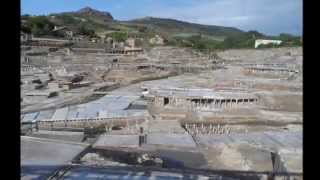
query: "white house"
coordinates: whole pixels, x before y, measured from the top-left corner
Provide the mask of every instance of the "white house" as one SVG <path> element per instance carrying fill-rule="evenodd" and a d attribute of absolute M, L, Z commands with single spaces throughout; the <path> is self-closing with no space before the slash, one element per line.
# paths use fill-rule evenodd
<path fill-rule="evenodd" d="M 151 38 L 149 41 L 151 44 L 162 45 L 164 44 L 164 40 L 161 36 L 157 35 L 154 36 L 156 37 Z"/>
<path fill-rule="evenodd" d="M 258 39 L 256 40 L 255 41 L 255 47 L 256 49 L 259 45 L 263 44 L 267 45 L 265 44 L 272 44 L 279 45 L 283 42 L 280 40 L 270 40 Z"/>

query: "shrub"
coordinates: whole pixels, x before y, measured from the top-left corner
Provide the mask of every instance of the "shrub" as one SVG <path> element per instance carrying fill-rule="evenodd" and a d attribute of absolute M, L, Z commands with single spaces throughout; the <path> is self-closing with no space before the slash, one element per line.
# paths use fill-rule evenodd
<path fill-rule="evenodd" d="M 116 41 L 121 42 L 125 41 L 128 37 L 127 38 L 127 33 L 123 32 L 113 32 L 109 35 Z"/>
<path fill-rule="evenodd" d="M 25 23 L 24 29 L 28 30 L 29 29 L 33 34 L 38 35 L 47 35 L 53 33 L 51 32 L 54 27 L 54 24 L 48 20 L 45 16 L 36 16 L 34 17 L 29 17 L 26 24 Z"/>

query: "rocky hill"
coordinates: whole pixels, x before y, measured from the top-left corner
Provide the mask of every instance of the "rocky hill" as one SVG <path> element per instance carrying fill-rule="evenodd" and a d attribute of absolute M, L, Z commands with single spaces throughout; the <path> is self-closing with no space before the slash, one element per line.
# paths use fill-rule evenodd
<path fill-rule="evenodd" d="M 109 22 L 114 20 L 113 16 L 108 12 L 104 12 L 93 9 L 89 7 L 84 7 L 86 8 L 83 8 L 79 10 L 72 14 L 79 16 L 81 16 L 85 18 L 98 19 L 104 22 Z"/>

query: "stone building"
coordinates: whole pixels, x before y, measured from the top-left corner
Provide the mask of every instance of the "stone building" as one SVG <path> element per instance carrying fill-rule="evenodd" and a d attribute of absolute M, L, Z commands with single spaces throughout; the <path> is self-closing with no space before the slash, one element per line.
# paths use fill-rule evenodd
<path fill-rule="evenodd" d="M 54 29 L 52 31 L 54 32 L 63 34 L 65 38 L 69 39 L 73 39 L 74 34 L 73 31 L 68 28 L 64 26 L 60 27 L 56 26 L 54 26 Z"/>
<path fill-rule="evenodd" d="M 105 40 L 106 43 L 109 44 L 113 44 L 113 38 L 111 37 L 106 37 Z"/>
<path fill-rule="evenodd" d="M 246 72 L 251 73 L 264 73 L 281 74 L 289 74 L 298 73 L 298 71 L 296 70 L 286 68 L 270 67 L 246 67 L 245 70 Z"/>
<path fill-rule="evenodd" d="M 161 36 L 157 35 L 154 36 L 156 37 L 151 38 L 149 41 L 151 44 L 158 45 L 164 45 L 164 40 Z"/>
<path fill-rule="evenodd" d="M 126 45 L 133 48 L 135 47 L 135 39 L 133 38 L 128 38 L 126 41 Z"/>
<path fill-rule="evenodd" d="M 149 93 L 153 98 L 153 105 L 159 107 L 181 109 L 201 110 L 205 110 L 209 111 L 212 110 L 227 109 L 243 107 L 248 107 L 254 105 L 256 105 L 258 101 L 257 97 L 253 95 L 248 93 L 222 92 L 214 92 L 213 90 L 205 89 L 187 89 L 165 90 L 159 90 L 161 89 L 154 90 L 150 89 Z"/>
<path fill-rule="evenodd" d="M 124 48 L 124 42 L 117 42 L 113 41 L 112 46 L 112 48 L 116 49 L 117 48 Z"/>
<path fill-rule="evenodd" d="M 32 40 L 32 34 L 25 33 L 21 31 L 20 34 L 20 41 L 22 42 L 26 42 Z"/>
<path fill-rule="evenodd" d="M 135 47 L 135 39 L 131 38 L 130 38 L 125 42 L 113 42 L 112 47 L 112 48 L 107 50 L 108 53 L 115 54 L 119 54 L 132 55 L 139 54 L 143 53 L 143 49 L 138 47 Z"/>

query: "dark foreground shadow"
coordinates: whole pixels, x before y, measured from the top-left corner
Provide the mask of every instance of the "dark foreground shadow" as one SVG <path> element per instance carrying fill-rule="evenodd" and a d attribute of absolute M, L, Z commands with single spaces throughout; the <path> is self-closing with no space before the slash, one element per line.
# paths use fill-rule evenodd
<path fill-rule="evenodd" d="M 21 179 L 43 180 L 48 178 L 49 177 L 57 171 L 67 166 L 51 165 L 21 165 Z"/>
<path fill-rule="evenodd" d="M 141 167 L 133 166 L 127 167 L 111 166 L 97 167 L 81 165 L 73 165 L 70 169 L 70 166 L 53 166 L 45 165 L 47 166 L 37 165 L 21 165 L 21 179 L 41 180 L 47 179 L 58 173 L 55 172 L 63 171 L 67 169 L 67 173 L 61 175 L 55 176 L 55 179 L 69 179 L 82 180 L 89 179 L 87 180 L 104 179 L 120 179 L 118 180 L 127 179 L 147 180 L 150 179 L 165 180 L 169 179 L 176 180 L 192 180 L 201 179 L 201 176 L 210 177 L 209 179 L 244 180 L 260 180 L 262 176 L 260 175 L 265 175 L 264 177 L 268 179 L 275 179 L 275 176 L 281 177 L 290 178 L 290 176 L 302 177 L 302 174 L 292 173 L 276 173 L 276 174 L 268 172 L 240 171 L 209 170 L 199 170 L 187 168 L 183 169 L 179 169 L 146 167 Z"/>

